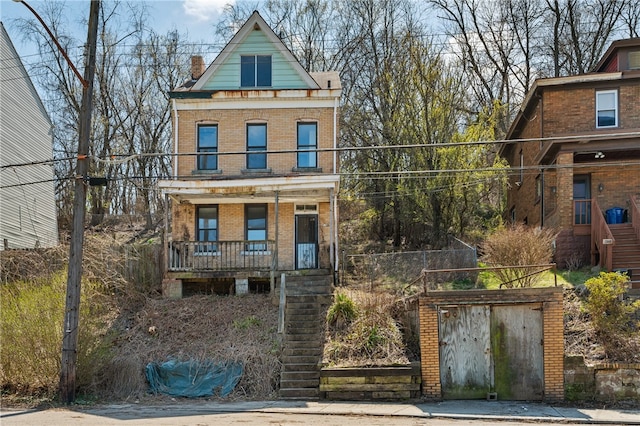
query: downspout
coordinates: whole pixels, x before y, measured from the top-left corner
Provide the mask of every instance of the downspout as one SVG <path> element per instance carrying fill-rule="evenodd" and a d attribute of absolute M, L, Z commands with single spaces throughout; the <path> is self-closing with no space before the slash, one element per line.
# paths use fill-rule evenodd
<path fill-rule="evenodd" d="M 334 189 L 331 189 L 331 200 L 333 203 L 333 221 L 334 225 L 333 227 L 334 241 L 336 247 L 334 251 L 335 255 L 335 265 L 334 272 L 337 274 L 340 268 L 340 254 L 339 256 L 340 251 L 338 245 L 339 244 L 338 239 L 338 191 Z"/>
<path fill-rule="evenodd" d="M 545 227 L 544 226 L 545 216 L 545 176 L 544 172 L 545 172 L 544 168 L 541 168 L 541 200 L 540 205 L 541 211 L 541 228 Z"/>
<path fill-rule="evenodd" d="M 335 241 L 334 240 L 334 228 L 335 224 L 334 217 L 334 208 L 335 210 L 334 201 L 334 191 L 333 187 L 330 191 L 330 218 L 329 216 L 330 224 L 329 223 L 330 231 L 330 260 L 332 269 L 335 269 L 336 262 L 336 258 L 335 253 L 336 253 L 334 245 Z"/>
<path fill-rule="evenodd" d="M 174 164 L 173 176 L 174 180 L 178 178 L 178 120 L 178 116 L 176 104 L 175 99 L 171 99 L 173 112 L 174 112 L 174 158 L 172 163 Z"/>
<path fill-rule="evenodd" d="M 337 96 L 334 100 L 333 126 L 333 172 L 335 175 L 338 171 L 337 170 L 337 116 L 338 100 Z"/>

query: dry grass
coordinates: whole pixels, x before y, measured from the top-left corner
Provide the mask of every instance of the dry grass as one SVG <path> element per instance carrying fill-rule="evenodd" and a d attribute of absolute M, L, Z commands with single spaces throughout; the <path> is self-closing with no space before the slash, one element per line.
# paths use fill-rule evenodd
<path fill-rule="evenodd" d="M 81 333 L 92 333 L 91 343 L 79 345 L 78 378 L 78 395 L 83 398 L 128 399 L 145 397 L 148 387 L 144 374 L 146 364 L 153 361 L 162 362 L 170 358 L 202 360 L 207 359 L 239 361 L 245 365 L 244 375 L 235 390 L 228 398 L 270 398 L 277 388 L 280 374 L 280 344 L 277 332 L 277 309 L 266 295 L 248 295 L 241 297 L 198 296 L 172 301 L 150 296 L 123 276 L 122 246 L 128 237 L 125 233 L 107 235 L 86 233 L 83 263 L 83 291 L 92 290 L 81 306 L 88 316 L 81 320 Z M 0 258 L 0 275 L 4 288 L 14 287 L 14 282 L 53 283 L 54 278 L 67 277 L 64 270 L 69 246 L 60 246 L 54 249 L 5 251 Z M 50 397 L 56 393 L 61 338 L 55 338 L 62 329 L 64 286 L 61 282 L 51 300 L 61 300 L 49 309 L 40 309 L 41 315 L 50 318 L 48 324 L 53 331 L 47 341 L 48 358 L 37 363 L 39 367 L 48 366 L 47 370 L 37 373 L 40 379 L 47 378 L 44 385 L 38 379 L 23 383 L 24 374 L 8 377 L 9 371 L 5 367 L 2 377 L 3 401 L 7 401 L 10 395 L 27 396 L 36 388 L 39 394 Z M 19 358 L 20 350 L 29 350 L 29 342 L 16 342 L 16 350 L 3 354 L 3 366 L 8 367 L 6 360 L 13 355 Z M 11 319 L 2 312 L 3 324 Z M 38 337 L 39 346 L 46 342 Z M 12 303 L 6 297 L 3 302 Z"/>
<path fill-rule="evenodd" d="M 353 366 L 407 365 L 409 361 L 407 357 L 402 333 L 396 320 L 397 314 L 397 300 L 395 296 L 382 292 L 369 292 L 354 290 L 343 290 L 345 296 L 352 300 L 356 307 L 357 315 L 350 321 L 337 323 L 327 327 L 323 364 L 346 367 Z"/>
<path fill-rule="evenodd" d="M 212 360 L 238 361 L 244 365 L 244 374 L 235 390 L 228 398 L 269 398 L 274 396 L 280 376 L 280 343 L 277 333 L 277 311 L 272 304 L 269 296 L 260 294 L 240 296 L 195 296 L 178 300 L 168 300 L 148 299 L 146 303 L 129 321 L 130 326 L 119 334 L 117 341 L 117 355 L 112 361 L 110 369 L 114 372 L 120 372 L 108 386 L 109 394 L 117 398 L 143 396 L 148 387 L 143 369 L 148 362 L 162 362 L 169 359 L 186 360 Z"/>

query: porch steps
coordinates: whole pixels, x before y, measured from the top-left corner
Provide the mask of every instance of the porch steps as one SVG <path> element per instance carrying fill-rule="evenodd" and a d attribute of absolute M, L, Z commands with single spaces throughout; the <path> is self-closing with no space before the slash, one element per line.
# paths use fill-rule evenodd
<path fill-rule="evenodd" d="M 615 240 L 615 244 L 613 247 L 613 270 L 621 270 L 628 271 L 632 282 L 632 288 L 636 289 L 640 289 L 640 242 L 635 235 L 631 223 L 625 223 L 621 224 L 610 224 L 609 227 Z"/>
<path fill-rule="evenodd" d="M 319 366 L 322 356 L 324 341 L 324 319 L 327 306 L 331 302 L 332 294 L 331 278 L 328 274 L 327 275 L 287 276 L 285 285 L 287 295 L 286 300 L 282 360 L 282 366 L 279 396 L 283 399 L 319 399 L 319 392 L 320 373 Z"/>

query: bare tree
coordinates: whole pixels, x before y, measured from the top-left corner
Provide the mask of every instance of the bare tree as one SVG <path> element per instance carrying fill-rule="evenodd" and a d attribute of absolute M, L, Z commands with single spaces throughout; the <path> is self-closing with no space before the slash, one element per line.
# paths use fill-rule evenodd
<path fill-rule="evenodd" d="M 99 224 L 105 214 L 125 214 L 144 215 L 147 227 L 151 227 L 163 207 L 155 184 L 158 178 L 169 175 L 171 118 L 168 92 L 178 86 L 188 74 L 189 58 L 192 49 L 174 32 L 162 36 L 146 29 L 144 24 L 148 16 L 144 6 L 138 3 L 125 4 L 113 1 L 102 3 L 94 101 L 94 119 L 92 125 L 90 151 L 91 162 L 87 184 L 94 182 L 93 177 L 107 178 L 102 186 L 91 186 L 88 195 L 88 209 L 93 225 Z M 54 46 L 48 44 L 48 37 L 36 37 L 44 60 L 34 65 L 35 74 L 46 93 L 45 103 L 55 125 L 54 139 L 56 162 L 57 191 L 62 227 L 70 215 L 70 204 L 77 146 L 77 119 L 79 112 L 80 85 Z M 56 37 L 66 43 L 67 50 L 75 53 L 78 44 L 61 30 L 72 26 L 64 20 L 64 3 L 46 3 L 45 14 Z M 24 35 L 39 30 L 39 26 L 28 20 L 21 23 Z"/>

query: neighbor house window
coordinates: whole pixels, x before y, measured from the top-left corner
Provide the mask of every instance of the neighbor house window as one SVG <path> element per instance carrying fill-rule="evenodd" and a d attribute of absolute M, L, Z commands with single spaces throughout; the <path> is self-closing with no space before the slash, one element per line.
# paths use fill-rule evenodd
<path fill-rule="evenodd" d="M 522 184 L 524 179 L 524 155 L 522 150 L 520 150 L 519 155 L 519 161 L 520 165 L 519 170 L 519 181 L 515 183 L 519 188 Z"/>
<path fill-rule="evenodd" d="M 247 169 L 267 169 L 267 157 L 266 152 L 252 154 L 251 151 L 266 151 L 267 147 L 267 124 L 247 124 L 247 148 L 246 165 Z"/>
<path fill-rule="evenodd" d="M 297 132 L 297 167 L 302 168 L 316 168 L 317 166 L 317 141 L 317 123 L 298 123 Z"/>
<path fill-rule="evenodd" d="M 197 156 L 198 170 L 217 170 L 218 166 L 217 155 L 210 153 L 217 153 L 218 147 L 218 125 L 198 125 L 197 153 L 209 153 L 207 154 L 200 154 Z"/>
<path fill-rule="evenodd" d="M 618 127 L 618 94 L 617 90 L 608 90 L 604 91 L 596 91 L 596 128 Z"/>
<path fill-rule="evenodd" d="M 217 252 L 217 244 L 213 244 L 218 240 L 218 206 L 203 206 L 201 207 L 197 207 L 197 240 L 202 244 L 198 244 L 197 252 Z"/>
<path fill-rule="evenodd" d="M 245 206 L 245 220 L 246 240 L 250 242 L 253 241 L 259 241 L 255 243 L 247 243 L 247 251 L 262 251 L 266 250 L 267 228 L 267 204 L 249 204 Z"/>
<path fill-rule="evenodd" d="M 542 175 L 538 175 L 536 178 L 535 182 L 536 196 L 536 202 L 538 202 L 541 200 L 543 193 Z"/>
<path fill-rule="evenodd" d="M 243 55 L 241 58 L 241 87 L 268 87 L 272 85 L 272 58 L 268 55 Z"/>

